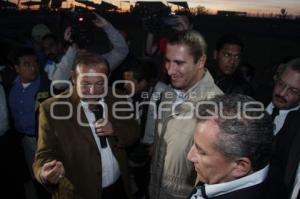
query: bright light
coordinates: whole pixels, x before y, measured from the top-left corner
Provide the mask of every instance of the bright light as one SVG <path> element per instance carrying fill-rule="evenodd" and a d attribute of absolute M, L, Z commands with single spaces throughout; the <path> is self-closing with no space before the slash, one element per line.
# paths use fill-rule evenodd
<path fill-rule="evenodd" d="M 78 20 L 79 22 L 83 22 L 84 21 L 84 17 L 79 17 Z"/>

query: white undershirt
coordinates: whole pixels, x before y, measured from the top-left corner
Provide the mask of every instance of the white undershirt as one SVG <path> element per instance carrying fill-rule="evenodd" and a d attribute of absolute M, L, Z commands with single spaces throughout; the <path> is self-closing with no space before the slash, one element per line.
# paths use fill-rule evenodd
<path fill-rule="evenodd" d="M 86 116 L 90 125 L 96 143 L 101 156 L 102 174 L 102 188 L 108 187 L 116 182 L 120 176 L 120 171 L 118 163 L 115 157 L 112 152 L 112 151 L 108 141 L 107 143 L 107 147 L 105 148 L 101 148 L 99 137 L 97 135 L 95 131 L 94 122 L 95 124 L 95 117 L 88 107 L 88 103 L 81 101 L 81 104 L 84 110 Z M 99 103 L 104 103 L 104 101 L 100 99 Z M 102 114 L 105 115 L 107 114 Z"/>
<path fill-rule="evenodd" d="M 31 83 L 32 82 L 27 82 L 29 83 L 22 83 L 22 85 L 24 89 L 28 87 Z"/>

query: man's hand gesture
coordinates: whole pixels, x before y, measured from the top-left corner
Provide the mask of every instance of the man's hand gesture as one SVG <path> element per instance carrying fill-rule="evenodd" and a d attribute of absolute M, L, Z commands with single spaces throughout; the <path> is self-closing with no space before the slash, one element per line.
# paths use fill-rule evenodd
<path fill-rule="evenodd" d="M 95 25 L 96 26 L 100 28 L 102 28 L 110 23 L 105 19 L 96 13 L 93 14 L 96 16 L 96 19 L 93 20 L 93 22 Z"/>
<path fill-rule="evenodd" d="M 62 162 L 55 160 L 53 160 L 44 164 L 41 170 L 40 176 L 43 183 L 56 184 L 58 184 L 60 180 L 64 177 L 65 174 L 65 170 L 63 165 Z"/>

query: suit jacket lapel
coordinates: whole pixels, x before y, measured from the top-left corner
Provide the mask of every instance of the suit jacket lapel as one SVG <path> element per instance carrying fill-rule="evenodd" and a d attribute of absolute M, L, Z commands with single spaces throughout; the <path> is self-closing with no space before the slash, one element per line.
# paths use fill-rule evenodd
<path fill-rule="evenodd" d="M 290 185 L 292 185 L 294 181 L 295 175 L 298 168 L 299 163 L 300 159 L 300 149 L 299 145 L 300 141 L 300 132 L 298 127 L 298 132 L 295 137 L 294 140 L 294 141 L 289 152 L 289 155 L 286 168 L 286 172 L 285 181 Z"/>
<path fill-rule="evenodd" d="M 292 115 L 289 114 L 287 118 L 290 121 L 287 121 L 288 129 L 286 133 L 292 133 L 292 137 L 291 140 L 292 140 L 290 149 L 288 152 L 288 156 L 286 169 L 285 181 L 289 187 L 293 187 L 294 180 L 296 172 L 297 171 L 300 159 L 300 145 L 299 147 L 300 139 L 300 128 L 299 121 L 300 111 L 295 112 L 291 113 Z"/>

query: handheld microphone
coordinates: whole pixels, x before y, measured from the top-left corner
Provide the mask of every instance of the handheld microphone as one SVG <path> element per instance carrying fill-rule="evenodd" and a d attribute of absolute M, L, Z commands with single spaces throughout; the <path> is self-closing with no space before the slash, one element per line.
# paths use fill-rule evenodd
<path fill-rule="evenodd" d="M 97 105 L 93 105 L 91 109 L 90 109 L 94 114 L 96 121 L 103 118 L 103 109 L 102 105 L 98 104 Z M 106 148 L 107 146 L 106 136 L 99 136 L 101 148 Z"/>

